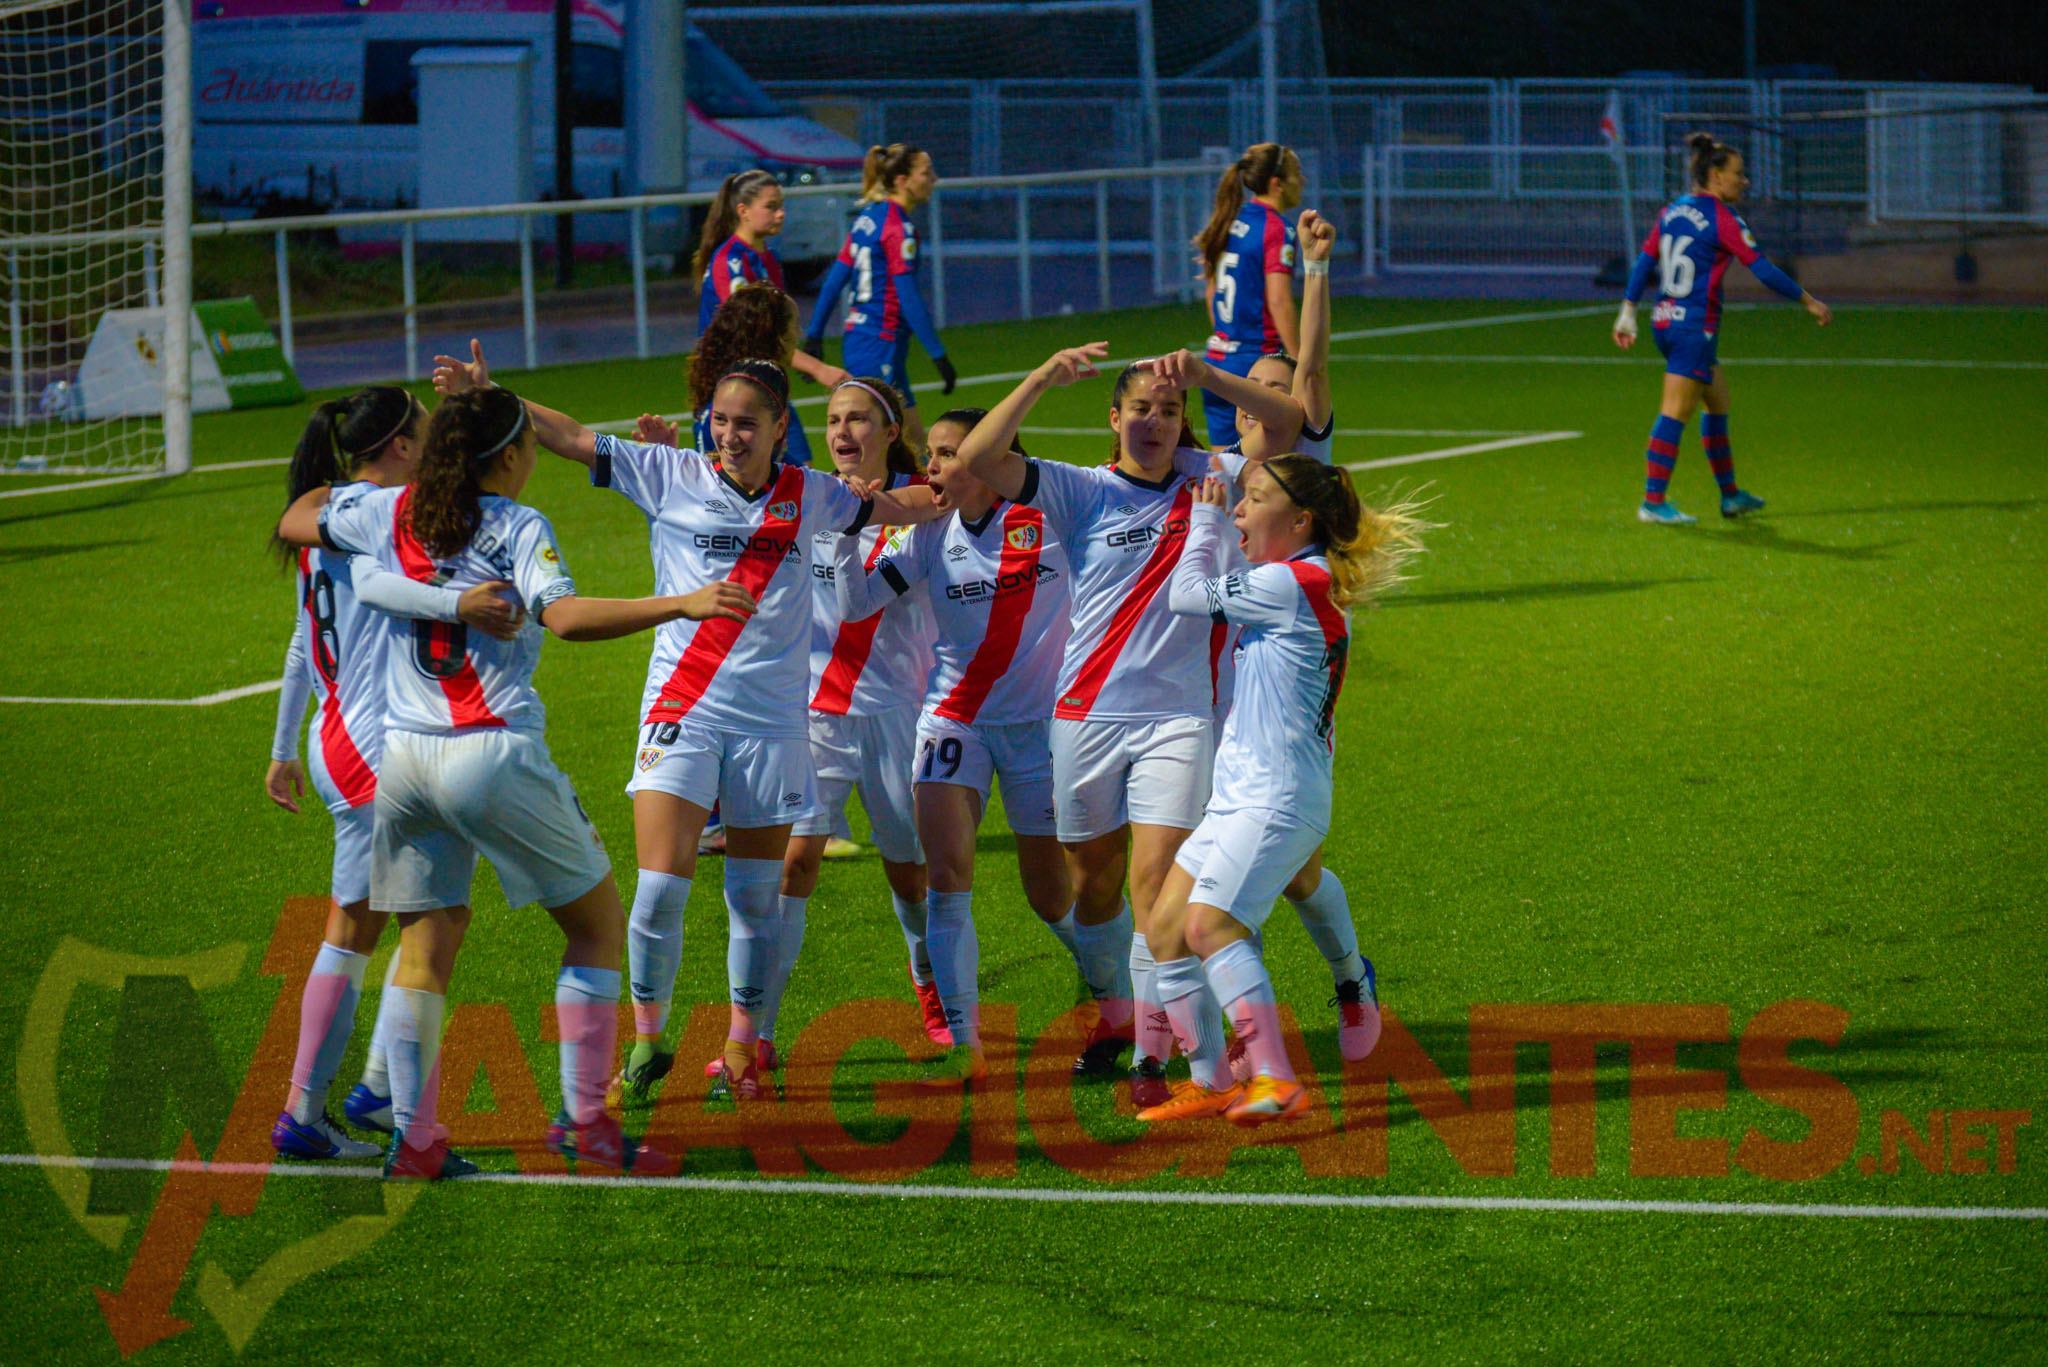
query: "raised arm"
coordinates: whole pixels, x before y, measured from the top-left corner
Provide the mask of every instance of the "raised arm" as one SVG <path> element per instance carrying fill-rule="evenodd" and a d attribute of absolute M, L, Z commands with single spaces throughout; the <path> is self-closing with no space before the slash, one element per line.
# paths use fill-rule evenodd
<path fill-rule="evenodd" d="M 1291 354 L 1297 354 L 1300 345 L 1298 316 L 1292 292 L 1291 275 L 1270 271 L 1264 278 L 1267 309 L 1283 348 Z"/>
<path fill-rule="evenodd" d="M 1024 460 L 1011 449 L 1024 420 L 1040 397 L 1051 388 L 1064 386 L 1099 373 L 1094 363 L 1108 357 L 1108 343 L 1093 342 L 1058 351 L 1008 394 L 963 438 L 958 453 L 973 475 L 991 486 L 1000 496 L 1014 500 L 1023 489 L 1026 472 Z"/>
<path fill-rule="evenodd" d="M 1298 223 L 1297 234 L 1304 260 L 1304 284 L 1300 325 L 1300 349 L 1294 374 L 1292 397 L 1300 409 L 1305 429 L 1320 431 L 1328 425 L 1333 409 L 1328 372 L 1331 311 L 1329 264 L 1335 241 L 1335 228 L 1314 209 L 1304 211 Z"/>
<path fill-rule="evenodd" d="M 1255 460 L 1291 451 L 1305 424 L 1304 412 L 1293 395 L 1207 364 L 1202 357 L 1186 349 L 1135 363 L 1141 368 L 1152 370 L 1163 379 L 1183 389 L 1208 388 L 1258 421 L 1261 429 L 1245 442 L 1245 454 Z"/>
<path fill-rule="evenodd" d="M 726 579 L 683 595 L 624 599 L 585 598 L 571 594 L 555 599 L 540 610 L 541 625 L 564 641 L 600 641 L 631 635 L 677 619 L 706 620 L 721 618 L 744 622 L 756 609 L 756 599 L 744 588 Z"/>
<path fill-rule="evenodd" d="M 931 488 L 924 484 L 914 484 L 895 490 L 874 489 L 870 494 L 873 504 L 872 520 L 883 526 L 914 526 L 935 520 L 940 514 Z"/>
<path fill-rule="evenodd" d="M 589 467 L 595 459 L 595 433 L 574 419 L 529 399 L 525 401 L 539 444 L 549 451 Z M 480 341 L 473 338 L 471 342 L 472 360 L 465 362 L 453 356 L 438 355 L 434 358 L 433 387 L 444 397 L 490 386 L 489 372 Z"/>
<path fill-rule="evenodd" d="M 1216 612 L 1210 583 L 1217 576 L 1221 531 L 1227 510 L 1228 487 L 1225 482 L 1214 478 L 1201 480 L 1195 487 L 1187 540 L 1168 583 L 1168 607 L 1175 614 L 1209 617 Z"/>

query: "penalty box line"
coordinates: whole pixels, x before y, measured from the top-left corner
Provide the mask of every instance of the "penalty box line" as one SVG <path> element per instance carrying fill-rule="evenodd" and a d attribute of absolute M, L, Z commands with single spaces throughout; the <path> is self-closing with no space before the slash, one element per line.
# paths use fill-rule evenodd
<path fill-rule="evenodd" d="M 657 1177 L 482 1173 L 461 1182 L 509 1186 L 655 1190 L 811 1197 L 1008 1202 L 1060 1205 L 1129 1205 L 1580 1214 L 1631 1214 L 1721 1217 L 1933 1221 L 1941 1222 L 2048 1221 L 2048 1207 L 1882 1205 L 1858 1203 L 1729 1202 L 1603 1198 L 1540 1198 L 1286 1192 L 1244 1192 L 969 1186 L 915 1183 L 903 1184 L 668 1176 Z M 0 1154 L 0 1166 L 69 1168 L 112 1171 L 193 1172 L 223 1175 L 382 1180 L 380 1167 L 192 1162 L 188 1160 L 113 1159 L 37 1154 Z"/>

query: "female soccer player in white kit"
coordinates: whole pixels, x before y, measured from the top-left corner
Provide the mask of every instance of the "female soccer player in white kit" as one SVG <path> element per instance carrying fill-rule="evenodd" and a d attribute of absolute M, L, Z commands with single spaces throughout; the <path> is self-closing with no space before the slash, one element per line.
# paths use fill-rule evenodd
<path fill-rule="evenodd" d="M 936 657 L 917 722 L 916 811 L 932 877 L 927 945 L 950 1053 L 933 1068 L 933 1081 L 983 1074 L 978 1005 L 978 939 L 971 913 L 975 840 L 993 783 L 999 777 L 1027 901 L 1082 966 L 1071 910 L 1071 885 L 1056 829 L 1049 723 L 1069 627 L 1067 556 L 1040 508 L 1004 500 L 969 472 L 958 448 L 986 413 L 961 408 L 942 415 L 930 428 L 929 478 L 944 519 L 912 530 L 878 559 L 860 557 L 852 537 L 840 539 L 836 586 L 846 620 L 861 620 L 879 604 L 928 593 L 937 625 Z"/>
<path fill-rule="evenodd" d="M 813 543 L 820 530 L 857 533 L 873 519 L 904 526 L 935 517 L 928 490 L 909 489 L 863 497 L 830 473 L 776 462 L 788 429 L 788 377 L 770 361 L 744 361 L 714 387 L 709 422 L 716 451 L 705 453 L 600 435 L 555 410 L 530 404 L 540 445 L 589 467 L 593 484 L 624 494 L 648 517 L 657 588 L 673 594 L 718 585 L 741 588 L 759 607 L 748 619 L 669 624 L 657 633 L 640 711 L 638 743 L 627 790 L 633 799 L 639 872 L 627 942 L 637 1037 L 621 1085 L 641 1093 L 672 1066 L 673 1054 L 659 1047 L 681 958 L 683 921 L 703 825 L 714 802 L 722 806 L 727 834 L 725 870 L 731 1020 L 725 1054 L 727 1086 L 740 1099 L 758 1096 L 758 1013 L 781 979 L 781 874 L 791 828 L 816 802 L 807 730 Z M 438 356 L 434 384 L 445 394 L 489 382 L 480 347 L 472 342 L 472 363 Z"/>
<path fill-rule="evenodd" d="M 309 699 L 317 706 L 318 726 L 310 748 L 310 782 L 333 818 L 332 900 L 325 932 L 301 996 L 299 1037 L 287 1103 L 272 1129 L 272 1145 L 281 1155 L 306 1159 L 358 1158 L 376 1155 L 380 1147 L 349 1138 L 326 1113 L 328 1091 L 350 1038 L 368 962 L 389 918 L 368 908 L 376 772 L 382 755 L 386 651 L 402 626 L 385 611 L 469 623 L 504 638 L 517 631 L 519 610 L 496 594 L 508 584 L 481 585 L 467 592 L 415 583 L 381 568 L 375 560 L 279 544 L 297 566 L 294 623 L 284 667 L 266 791 L 276 805 L 295 814 L 309 779 L 297 754 Z M 287 507 L 313 488 L 337 483 L 344 489 L 403 485 L 410 480 L 426 424 L 426 411 L 408 391 L 395 386 L 373 386 L 319 405 L 295 449 L 288 474 Z M 350 1122 L 366 1129 L 389 1131 L 388 1043 L 391 996 L 381 998 L 363 1077 L 343 1106 Z"/>
<path fill-rule="evenodd" d="M 1208 790 L 1213 750 L 1208 625 L 1168 612 L 1164 589 L 1188 533 L 1193 483 L 1207 474 L 1209 453 L 1193 445 L 1183 389 L 1135 366 L 1124 369 L 1112 390 L 1109 423 L 1115 442 L 1110 465 L 1085 467 L 1021 458 L 1010 449 L 1021 423 L 1044 392 L 1094 374 L 1107 344 L 1094 343 L 1057 352 L 1030 375 L 963 439 L 959 454 L 973 473 L 1006 499 L 1042 510 L 1072 565 L 1073 631 L 1066 648 L 1051 726 L 1059 837 L 1068 852 L 1077 895 L 1076 930 L 1088 983 L 1102 1011 L 1074 1071 L 1099 1076 L 1113 1072 L 1121 1048 L 1136 1036 L 1132 1087 L 1141 1103 L 1164 1096 L 1163 1065 L 1172 1044 L 1171 1028 L 1150 995 L 1152 957 L 1145 938 L 1150 906 L 1181 842 L 1199 821 Z M 1129 907 L 1119 900 L 1128 867 Z"/>
<path fill-rule="evenodd" d="M 1203 482 L 1187 549 L 1167 591 L 1174 612 L 1241 627 L 1237 696 L 1217 758 L 1214 789 L 1200 826 L 1181 847 L 1155 906 L 1153 929 L 1160 997 L 1190 1063 L 1191 1075 L 1165 1103 L 1139 1112 L 1147 1121 L 1219 1114 L 1246 1125 L 1299 1115 L 1308 1103 L 1288 1058 L 1257 936 L 1277 897 L 1320 847 L 1331 821 L 1335 707 L 1345 674 L 1349 644 L 1348 607 L 1399 577 L 1400 566 L 1420 548 L 1420 523 L 1409 505 L 1378 511 L 1362 508 L 1345 469 L 1292 453 L 1250 466 L 1245 475 L 1245 496 L 1230 516 L 1251 569 L 1220 574 L 1228 487 L 1218 479 Z M 1220 1001 L 1247 1051 L 1253 1076 L 1242 1089 L 1230 1085 L 1217 1018 Z"/>
<path fill-rule="evenodd" d="M 549 1140 L 585 1164 L 622 1169 L 632 1155 L 603 1101 L 615 1040 L 623 913 L 602 844 L 544 743 L 544 708 L 532 684 L 544 627 L 566 640 L 608 640 L 682 618 L 743 621 L 754 606 L 749 592 L 725 582 L 682 596 L 614 600 L 578 598 L 547 518 L 516 500 L 537 461 L 532 422 L 518 395 L 491 387 L 444 401 L 430 422 L 414 485 L 400 489 L 352 489 L 330 502 L 320 490 L 292 507 L 278 529 L 283 540 L 375 556 L 415 580 L 464 587 L 509 580 L 532 621 L 511 640 L 501 642 L 437 622 L 422 622 L 387 668 L 387 723 L 373 837 L 371 907 L 400 916 L 402 963 L 393 987 L 396 1014 L 391 1051 L 394 1129 L 386 1176 L 440 1178 L 468 1175 L 475 1167 L 451 1152 L 435 1121 L 439 1037 L 448 983 L 470 919 L 470 890 L 478 854 L 489 856 L 510 905 L 543 904 L 567 936 L 556 992 L 566 1126 Z"/>

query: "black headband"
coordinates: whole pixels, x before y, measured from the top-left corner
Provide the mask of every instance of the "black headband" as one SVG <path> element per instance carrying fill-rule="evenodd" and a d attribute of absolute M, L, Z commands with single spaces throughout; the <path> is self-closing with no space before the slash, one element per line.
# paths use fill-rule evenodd
<path fill-rule="evenodd" d="M 391 431 L 376 441 L 359 450 L 353 451 L 343 449 L 337 437 L 334 443 L 337 450 L 352 462 L 363 460 L 386 445 L 400 435 L 413 419 L 417 406 L 417 400 L 408 393 L 407 398 L 408 404 L 405 414 Z"/>
<path fill-rule="evenodd" d="M 527 422 L 527 411 L 524 403 L 520 402 L 518 408 L 518 417 L 507 435 L 490 447 L 476 454 L 474 459 L 480 462 L 488 459 L 514 442 L 524 429 Z"/>

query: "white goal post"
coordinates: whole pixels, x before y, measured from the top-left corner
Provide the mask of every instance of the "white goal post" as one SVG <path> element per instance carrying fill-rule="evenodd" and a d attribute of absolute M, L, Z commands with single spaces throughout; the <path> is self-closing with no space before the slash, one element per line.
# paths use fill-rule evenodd
<path fill-rule="evenodd" d="M 0 289 L 5 289 L 8 366 L 0 399 L 0 473 L 88 473 L 190 469 L 192 376 L 191 143 L 190 0 L 0 0 Z"/>

